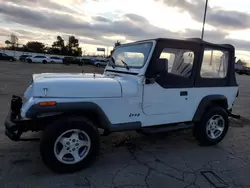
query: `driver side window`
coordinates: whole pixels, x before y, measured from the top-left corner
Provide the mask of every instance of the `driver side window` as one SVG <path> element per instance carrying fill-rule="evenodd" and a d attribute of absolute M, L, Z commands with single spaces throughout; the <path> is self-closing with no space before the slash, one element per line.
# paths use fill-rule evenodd
<path fill-rule="evenodd" d="M 168 64 L 167 69 L 168 74 L 172 74 L 184 77 L 190 77 L 192 72 L 193 65 L 194 59 L 194 52 L 187 50 L 179 49 L 165 48 L 161 53 L 159 58 L 162 59 L 166 59 L 168 60 Z"/>

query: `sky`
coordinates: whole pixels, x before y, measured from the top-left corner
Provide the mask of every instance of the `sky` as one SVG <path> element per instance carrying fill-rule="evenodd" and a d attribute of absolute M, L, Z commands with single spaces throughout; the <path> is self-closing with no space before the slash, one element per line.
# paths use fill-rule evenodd
<path fill-rule="evenodd" d="M 66 41 L 69 35 L 73 35 L 80 40 L 80 45 L 85 53 L 96 53 L 96 47 L 104 47 L 111 51 L 114 41 L 119 40 L 123 43 L 146 39 L 163 37 L 172 38 L 177 38 L 200 37 L 202 25 L 205 4 L 205 0 L 0 0 L 0 45 L 4 45 L 4 41 L 9 39 L 11 33 L 16 34 L 19 39 L 19 43 L 24 44 L 28 41 L 39 41 L 49 45 L 56 40 L 56 36 L 60 34 Z M 250 61 L 250 0 L 208 0 L 208 6 L 204 40 L 217 43 L 229 43 L 235 45 L 237 57 L 245 60 Z"/>

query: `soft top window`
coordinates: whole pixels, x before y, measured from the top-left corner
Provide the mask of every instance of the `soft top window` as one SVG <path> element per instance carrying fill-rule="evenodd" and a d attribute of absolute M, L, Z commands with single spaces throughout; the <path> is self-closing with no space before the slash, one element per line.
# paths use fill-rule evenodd
<path fill-rule="evenodd" d="M 191 76 L 194 59 L 194 52 L 188 50 L 180 49 L 169 48 L 165 48 L 160 55 L 159 59 L 167 59 L 168 61 L 168 68 L 167 72 L 170 74 L 173 74 L 185 77 L 189 77 Z"/>
<path fill-rule="evenodd" d="M 214 49 L 206 48 L 204 51 L 203 59 L 201 69 L 200 74 L 202 78 L 225 78 L 227 74 L 228 62 L 228 55 L 229 55 L 227 51 L 223 51 Z"/>

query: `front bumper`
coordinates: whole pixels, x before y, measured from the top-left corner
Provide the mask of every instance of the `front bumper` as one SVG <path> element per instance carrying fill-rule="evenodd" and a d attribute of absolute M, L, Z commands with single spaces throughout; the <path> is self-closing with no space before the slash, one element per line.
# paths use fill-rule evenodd
<path fill-rule="evenodd" d="M 34 123 L 32 120 L 28 119 L 16 118 L 18 117 L 14 111 L 10 110 L 5 120 L 5 135 L 9 137 L 11 140 L 16 141 L 20 140 L 20 135 L 21 137 L 22 133 L 33 129 Z"/>
<path fill-rule="evenodd" d="M 39 131 L 44 129 L 48 122 L 52 120 L 53 117 L 33 118 L 32 119 L 26 118 L 21 117 L 20 113 L 22 105 L 22 100 L 21 98 L 17 96 L 13 96 L 11 102 L 11 108 L 5 120 L 5 135 L 8 136 L 11 140 L 15 141 L 19 141 L 22 134 L 23 133 L 29 131 Z"/>
<path fill-rule="evenodd" d="M 25 119 L 21 117 L 20 112 L 21 112 L 21 108 L 23 104 L 21 97 L 12 95 L 11 106 L 11 108 L 5 120 L 5 133 L 11 140 L 15 141 L 19 140 L 22 133 L 27 131 L 31 129 L 34 122 L 33 121 L 29 119 Z"/>

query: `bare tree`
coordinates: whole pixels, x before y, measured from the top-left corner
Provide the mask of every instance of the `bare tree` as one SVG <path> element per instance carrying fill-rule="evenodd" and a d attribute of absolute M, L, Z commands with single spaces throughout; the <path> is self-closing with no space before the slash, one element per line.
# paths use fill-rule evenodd
<path fill-rule="evenodd" d="M 10 38 L 10 42 L 11 44 L 13 49 L 18 46 L 18 37 L 14 34 L 12 33 L 10 37 L 12 38 Z"/>

